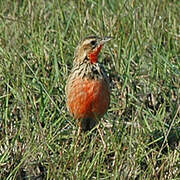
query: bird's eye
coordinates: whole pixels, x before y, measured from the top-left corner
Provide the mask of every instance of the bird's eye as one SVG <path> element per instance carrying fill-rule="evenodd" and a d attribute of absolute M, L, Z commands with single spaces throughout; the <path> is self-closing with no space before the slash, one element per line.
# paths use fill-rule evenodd
<path fill-rule="evenodd" d="M 96 41 L 94 40 L 92 41 L 91 42 L 92 47 L 93 46 L 96 45 Z"/>

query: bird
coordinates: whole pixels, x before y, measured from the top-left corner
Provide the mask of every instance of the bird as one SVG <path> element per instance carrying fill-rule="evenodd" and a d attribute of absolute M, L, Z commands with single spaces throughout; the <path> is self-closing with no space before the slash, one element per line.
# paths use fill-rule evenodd
<path fill-rule="evenodd" d="M 79 127 L 79 133 L 82 131 L 87 131 L 93 129 L 104 115 L 107 111 L 109 107 L 110 101 L 110 89 L 109 80 L 106 72 L 102 64 L 100 64 L 98 60 L 98 56 L 102 48 L 105 43 L 112 39 L 112 37 L 107 37 L 101 38 L 97 36 L 89 36 L 84 38 L 77 47 L 74 54 L 73 66 L 68 77 L 65 89 L 66 96 L 66 100 L 67 108 L 72 116 L 77 120 Z"/>

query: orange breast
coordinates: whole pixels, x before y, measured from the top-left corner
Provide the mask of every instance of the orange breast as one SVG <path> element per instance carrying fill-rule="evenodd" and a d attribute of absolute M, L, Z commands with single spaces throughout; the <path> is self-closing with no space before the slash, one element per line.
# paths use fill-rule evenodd
<path fill-rule="evenodd" d="M 77 78 L 72 82 L 71 86 L 68 86 L 67 99 L 67 104 L 69 108 L 71 114 L 77 119 L 92 118 L 96 118 L 96 119 L 103 116 L 106 112 L 109 106 L 110 100 L 110 93 L 109 88 L 107 84 L 104 80 L 99 80 L 85 79 Z"/>

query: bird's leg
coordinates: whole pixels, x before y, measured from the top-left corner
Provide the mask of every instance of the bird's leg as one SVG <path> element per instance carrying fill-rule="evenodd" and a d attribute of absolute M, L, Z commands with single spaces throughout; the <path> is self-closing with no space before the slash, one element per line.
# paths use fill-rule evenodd
<path fill-rule="evenodd" d="M 100 124 L 100 122 L 99 124 L 98 122 L 97 129 L 99 133 L 104 147 L 104 148 L 106 152 L 107 146 L 105 142 L 103 136 L 104 138 L 104 135 L 101 131 L 100 126 L 99 128 Z"/>
<path fill-rule="evenodd" d="M 79 122 L 78 135 L 78 137 L 80 137 L 82 130 L 82 126 L 81 122 Z"/>
<path fill-rule="evenodd" d="M 79 128 L 78 129 L 77 136 L 75 135 L 76 142 L 75 145 L 75 149 L 79 143 L 81 139 L 82 128 L 81 123 L 81 122 L 78 123 Z"/>

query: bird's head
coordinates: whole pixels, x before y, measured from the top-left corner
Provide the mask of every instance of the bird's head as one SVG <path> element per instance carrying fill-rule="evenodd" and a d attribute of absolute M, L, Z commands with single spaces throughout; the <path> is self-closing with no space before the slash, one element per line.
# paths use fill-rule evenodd
<path fill-rule="evenodd" d="M 77 48 L 75 52 L 75 60 L 74 58 L 75 63 L 80 63 L 87 59 L 93 64 L 97 62 L 98 60 L 98 56 L 105 42 L 106 42 L 112 39 L 111 37 L 99 38 L 101 37 L 93 36 L 89 36 L 84 39 Z"/>

